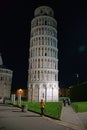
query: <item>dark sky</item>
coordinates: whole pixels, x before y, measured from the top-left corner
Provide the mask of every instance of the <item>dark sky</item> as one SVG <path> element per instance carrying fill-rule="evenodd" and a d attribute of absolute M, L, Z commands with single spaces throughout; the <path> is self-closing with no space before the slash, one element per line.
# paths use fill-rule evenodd
<path fill-rule="evenodd" d="M 12 89 L 19 88 L 27 88 L 28 64 L 29 50 L 30 30 L 30 26 L 34 13 L 34 9 L 42 5 L 46 5 L 51 7 L 54 11 L 54 16 L 57 21 L 58 25 L 58 47 L 59 53 L 58 57 L 59 61 L 58 65 L 59 71 L 59 87 L 66 87 L 71 85 L 77 83 L 76 73 L 80 74 L 79 75 L 79 82 L 83 82 L 87 81 L 87 6 L 86 8 L 87 3 L 83 1 L 79 1 L 77 2 L 73 0 L 68 1 L 64 0 L 57 0 L 59 1 L 53 0 L 24 0 L 0 0 L 0 52 L 2 55 L 4 65 L 8 68 L 12 70 L 13 70 L 13 78 Z"/>

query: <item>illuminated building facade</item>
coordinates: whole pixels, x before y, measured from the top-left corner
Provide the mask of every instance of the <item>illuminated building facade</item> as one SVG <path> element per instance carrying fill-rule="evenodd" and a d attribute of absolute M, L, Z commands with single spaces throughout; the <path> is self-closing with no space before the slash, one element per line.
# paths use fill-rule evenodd
<path fill-rule="evenodd" d="M 10 98 L 11 90 L 12 76 L 13 72 L 9 69 L 6 68 L 3 64 L 2 58 L 0 53 L 0 99 L 9 98 Z"/>
<path fill-rule="evenodd" d="M 54 18 L 54 13 L 53 9 L 47 6 L 39 6 L 41 7 L 36 8 L 34 13 L 34 17 L 31 22 L 30 42 L 29 57 L 29 62 L 28 79 L 28 101 L 36 101 L 34 102 L 41 101 L 42 98 L 45 102 L 54 102 L 59 100 L 58 93 L 59 89 L 58 84 L 58 54 L 57 41 L 58 43 L 57 36 L 57 23 L 55 19 Z"/>

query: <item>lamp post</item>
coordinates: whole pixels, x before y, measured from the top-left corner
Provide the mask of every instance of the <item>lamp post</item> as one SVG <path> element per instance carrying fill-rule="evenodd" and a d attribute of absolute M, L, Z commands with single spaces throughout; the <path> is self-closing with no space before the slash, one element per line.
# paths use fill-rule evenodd
<path fill-rule="evenodd" d="M 21 97 L 23 93 L 23 91 L 24 90 L 20 89 L 17 91 L 18 97 L 18 105 L 21 106 Z"/>
<path fill-rule="evenodd" d="M 77 72 L 76 75 L 77 84 L 79 84 L 79 74 Z"/>

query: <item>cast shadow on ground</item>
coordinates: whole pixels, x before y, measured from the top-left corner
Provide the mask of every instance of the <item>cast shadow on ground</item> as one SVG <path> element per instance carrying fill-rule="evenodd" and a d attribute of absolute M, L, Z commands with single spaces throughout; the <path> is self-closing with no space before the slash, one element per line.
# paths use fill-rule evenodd
<path fill-rule="evenodd" d="M 25 116 L 20 116 L 23 117 L 41 117 L 41 115 L 23 115 Z"/>
<path fill-rule="evenodd" d="M 23 112 L 21 111 L 13 110 L 15 111 L 11 111 L 14 112 Z"/>

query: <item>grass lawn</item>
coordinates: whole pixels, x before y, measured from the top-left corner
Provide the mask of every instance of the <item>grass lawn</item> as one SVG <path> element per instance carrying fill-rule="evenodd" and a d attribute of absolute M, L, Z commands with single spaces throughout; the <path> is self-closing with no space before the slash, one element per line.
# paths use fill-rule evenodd
<path fill-rule="evenodd" d="M 87 112 L 87 102 L 74 102 L 71 104 L 73 108 L 75 111 L 76 112 Z"/>
<path fill-rule="evenodd" d="M 45 105 L 46 103 L 45 108 L 44 114 L 47 116 L 49 116 L 56 119 L 60 119 L 61 111 L 62 107 L 62 103 L 60 102 L 46 102 Z M 28 105 L 28 110 L 29 110 L 39 113 L 41 112 L 40 107 L 40 103 L 38 102 L 22 102 L 23 105 L 26 104 Z"/>

